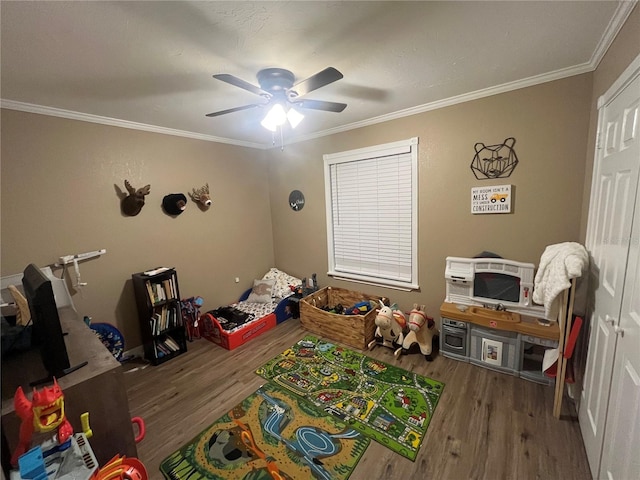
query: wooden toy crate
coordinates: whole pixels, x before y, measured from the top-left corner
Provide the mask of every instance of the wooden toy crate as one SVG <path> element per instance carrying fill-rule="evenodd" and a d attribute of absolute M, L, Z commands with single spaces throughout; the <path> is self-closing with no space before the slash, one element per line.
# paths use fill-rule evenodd
<path fill-rule="evenodd" d="M 371 310 L 363 315 L 349 315 L 337 314 L 322 310 L 322 307 L 334 307 L 338 304 L 348 308 L 362 301 L 373 300 L 379 305 L 379 299 L 388 305 L 388 299 L 335 287 L 326 287 L 300 300 L 300 322 L 304 328 L 322 337 L 330 339 L 358 349 L 366 350 L 369 342 L 374 340 L 376 309 Z"/>

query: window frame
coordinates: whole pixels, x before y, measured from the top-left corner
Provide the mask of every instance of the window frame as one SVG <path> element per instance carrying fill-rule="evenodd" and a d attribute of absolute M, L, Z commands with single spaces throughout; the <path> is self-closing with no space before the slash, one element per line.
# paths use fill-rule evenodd
<path fill-rule="evenodd" d="M 328 275 L 337 279 L 363 283 L 406 291 L 419 290 L 418 275 L 418 136 L 407 139 L 363 148 L 323 155 L 324 164 L 325 200 L 327 227 Z M 410 154 L 411 162 L 411 263 L 410 280 L 403 280 L 387 278 L 373 274 L 363 274 L 340 270 L 336 266 L 334 235 L 333 200 L 331 167 L 336 164 L 378 159 L 389 156 L 403 154 Z"/>

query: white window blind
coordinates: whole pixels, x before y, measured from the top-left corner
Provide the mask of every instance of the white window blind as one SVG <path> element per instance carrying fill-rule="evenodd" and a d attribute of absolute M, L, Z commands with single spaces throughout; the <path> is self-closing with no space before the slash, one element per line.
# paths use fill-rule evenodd
<path fill-rule="evenodd" d="M 417 289 L 417 137 L 409 140 L 325 156 L 325 182 L 327 205 L 329 264 L 329 275 L 359 281 L 407 289 Z"/>

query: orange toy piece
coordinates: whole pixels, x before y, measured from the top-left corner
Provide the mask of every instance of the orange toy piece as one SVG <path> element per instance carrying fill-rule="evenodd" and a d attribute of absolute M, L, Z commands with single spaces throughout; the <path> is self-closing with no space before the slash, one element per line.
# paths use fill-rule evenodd
<path fill-rule="evenodd" d="M 17 388 L 14 398 L 14 409 L 21 421 L 18 444 L 11 458 L 12 466 L 17 467 L 19 457 L 30 449 L 32 436 L 34 432 L 46 433 L 58 429 L 58 442 L 61 447 L 73 434 L 73 428 L 66 418 L 64 408 L 64 396 L 54 377 L 52 386 L 46 387 L 39 391 L 34 388 L 31 401 L 26 397 L 21 386 Z"/>
<path fill-rule="evenodd" d="M 91 480 L 148 480 L 148 475 L 145 466 L 136 458 L 129 458 L 125 456 L 116 455 L 105 465 L 92 475 Z"/>

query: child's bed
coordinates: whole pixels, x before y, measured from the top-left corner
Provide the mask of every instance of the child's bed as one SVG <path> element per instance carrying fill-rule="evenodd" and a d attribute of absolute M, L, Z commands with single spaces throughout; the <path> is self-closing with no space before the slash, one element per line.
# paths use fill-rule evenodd
<path fill-rule="evenodd" d="M 298 286 L 302 284 L 301 280 L 272 267 L 262 279 L 254 281 L 253 287 L 244 292 L 237 303 L 215 309 L 207 312 L 201 316 L 200 321 L 201 334 L 209 340 L 227 349 L 231 350 L 256 337 L 292 316 L 288 307 L 288 298 L 292 293 L 289 285 Z"/>

